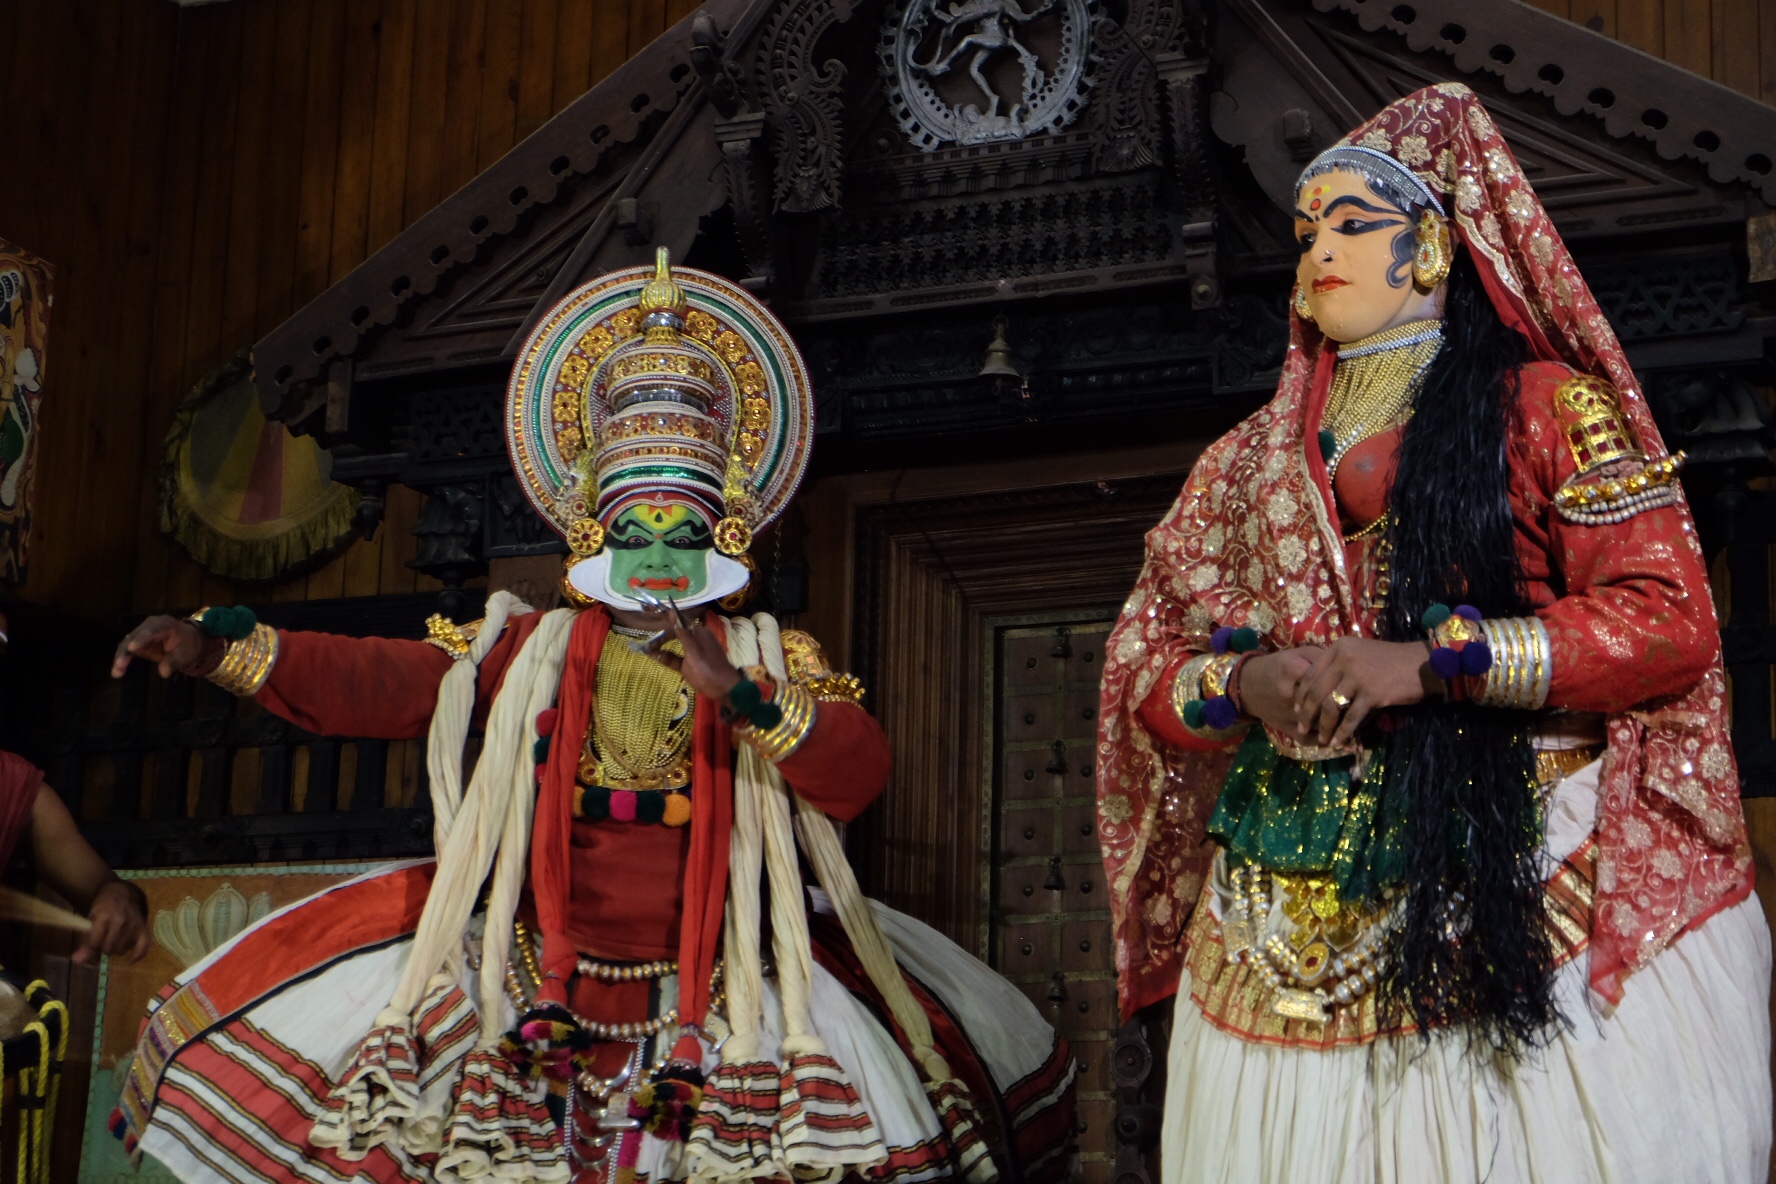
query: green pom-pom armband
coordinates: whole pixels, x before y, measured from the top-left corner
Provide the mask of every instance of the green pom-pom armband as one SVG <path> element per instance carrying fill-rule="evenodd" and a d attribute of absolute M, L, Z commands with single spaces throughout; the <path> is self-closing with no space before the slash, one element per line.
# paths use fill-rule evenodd
<path fill-rule="evenodd" d="M 233 641 L 241 640 L 251 635 L 258 624 L 256 616 L 251 609 L 244 606 L 216 606 L 206 609 L 196 621 L 200 629 L 207 635 Z"/>

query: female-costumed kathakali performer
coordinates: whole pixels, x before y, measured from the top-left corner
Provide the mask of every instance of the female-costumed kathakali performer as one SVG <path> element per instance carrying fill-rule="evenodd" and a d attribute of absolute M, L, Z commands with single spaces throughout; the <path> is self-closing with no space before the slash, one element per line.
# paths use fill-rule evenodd
<path fill-rule="evenodd" d="M 147 1017 L 114 1125 L 185 1181 L 796 1181 L 1061 1180 L 1072 1158 L 1074 1061 L 1022 993 L 925 925 L 862 898 L 834 831 L 881 792 L 890 751 L 853 678 L 831 670 L 814 640 L 772 620 L 707 611 L 745 596 L 751 534 L 780 514 L 804 472 L 813 420 L 808 378 L 784 328 L 746 292 L 715 275 L 669 267 L 664 250 L 655 266 L 608 274 L 571 294 L 539 323 L 512 373 L 507 418 L 511 460 L 539 513 L 569 539 L 568 607 L 540 614 L 496 592 L 482 622 L 460 628 L 434 617 L 427 642 L 275 632 L 238 608 L 148 620 L 119 646 L 117 672 L 135 656 L 207 677 L 316 734 L 427 739 L 437 857 L 364 875 L 271 915 L 178 976 Z M 470 728 L 485 732 L 471 778 L 462 774 Z"/>
<path fill-rule="evenodd" d="M 1176 993 L 1161 1141 L 1164 1182 L 1764 1181 L 1770 1147 L 1769 936 L 1757 900 L 1726 717 L 1719 641 L 1706 570 L 1677 477 L 1620 346 L 1492 118 L 1466 87 L 1446 83 L 1399 99 L 1309 164 L 1297 185 L 1294 223 L 1301 250 L 1286 359 L 1275 399 L 1203 453 L 1174 508 L 1148 536 L 1146 566 L 1108 644 L 1099 735 L 1100 827 L 1113 894 L 1122 1007 L 1130 1014 Z"/>

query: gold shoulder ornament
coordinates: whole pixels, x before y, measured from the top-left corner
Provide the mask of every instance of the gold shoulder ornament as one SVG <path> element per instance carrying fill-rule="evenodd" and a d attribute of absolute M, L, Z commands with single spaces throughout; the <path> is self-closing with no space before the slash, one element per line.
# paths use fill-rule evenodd
<path fill-rule="evenodd" d="M 476 620 L 459 626 L 439 614 L 433 614 L 425 621 L 427 632 L 426 643 L 437 647 L 458 661 L 467 657 L 470 647 L 482 628 L 483 620 Z"/>
<path fill-rule="evenodd" d="M 852 675 L 834 672 L 818 642 L 808 633 L 798 630 L 784 630 L 781 636 L 787 673 L 791 682 L 804 688 L 818 701 L 860 704 L 866 692 L 860 681 Z"/>
<path fill-rule="evenodd" d="M 1648 510 L 1678 504 L 1683 497 L 1678 477 L 1685 459 L 1682 451 L 1651 461 L 1639 447 L 1621 410 L 1618 392 L 1608 381 L 1591 375 L 1577 375 L 1561 383 L 1554 396 L 1555 412 L 1578 471 L 1555 494 L 1554 505 L 1561 518 L 1579 525 L 1612 525 Z"/>

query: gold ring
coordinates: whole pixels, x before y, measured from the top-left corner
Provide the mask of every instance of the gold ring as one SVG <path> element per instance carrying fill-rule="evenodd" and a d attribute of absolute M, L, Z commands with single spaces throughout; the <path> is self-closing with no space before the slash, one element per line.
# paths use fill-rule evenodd
<path fill-rule="evenodd" d="M 1342 710 L 1348 708 L 1353 700 L 1339 691 L 1335 690 L 1329 694 L 1329 698 Z"/>

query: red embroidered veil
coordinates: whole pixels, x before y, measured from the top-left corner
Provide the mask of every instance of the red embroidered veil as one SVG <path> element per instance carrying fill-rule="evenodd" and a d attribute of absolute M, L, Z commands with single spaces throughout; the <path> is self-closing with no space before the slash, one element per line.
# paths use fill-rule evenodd
<path fill-rule="evenodd" d="M 1126 1016 L 1177 991 L 1182 965 L 1181 940 L 1215 850 L 1202 834 L 1233 753 L 1167 751 L 1150 738 L 1134 716 L 1169 662 L 1183 651 L 1204 652 L 1215 625 L 1251 625 L 1269 649 L 1318 644 L 1355 632 L 1357 617 L 1337 531 L 1304 450 L 1305 420 L 1325 346 L 1318 328 L 1291 312 L 1290 343 L 1274 400 L 1204 451 L 1173 509 L 1147 537 L 1147 563 L 1107 644 L 1098 739 L 1099 831 L 1111 892 L 1120 1004 Z M 1592 987 L 1605 999 L 1620 1000 L 1623 980 L 1685 930 L 1749 892 L 1752 868 L 1726 722 L 1724 676 L 1718 661 L 1687 695 L 1609 717 L 1599 803 L 1597 889 L 1590 946 Z M 1622 348 L 1491 117 L 1466 85 L 1446 83 L 1398 99 L 1340 142 L 1392 155 L 1441 196 L 1455 239 L 1469 250 L 1501 319 L 1528 338 L 1532 359 L 1558 362 L 1611 382 L 1648 458 L 1663 457 L 1665 449 Z M 1696 546 L 1688 508 L 1679 504 L 1685 540 Z"/>

